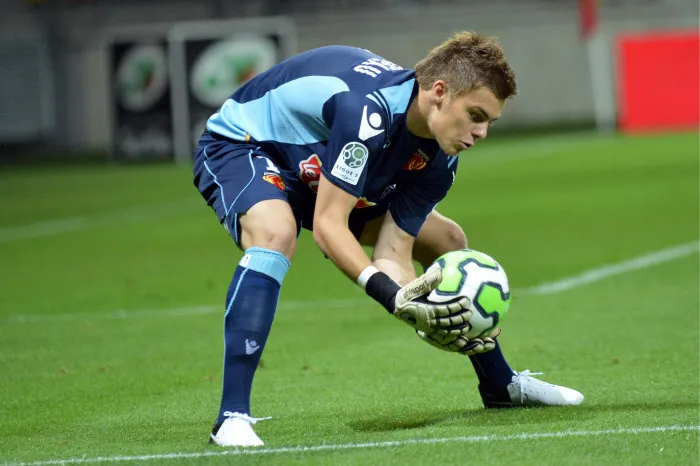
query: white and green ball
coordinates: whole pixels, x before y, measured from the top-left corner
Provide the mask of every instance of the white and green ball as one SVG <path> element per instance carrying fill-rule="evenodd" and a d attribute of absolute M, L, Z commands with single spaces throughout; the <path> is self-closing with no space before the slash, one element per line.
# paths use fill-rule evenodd
<path fill-rule="evenodd" d="M 438 303 L 448 302 L 460 297 L 467 297 L 470 302 L 469 309 L 473 312 L 470 321 L 471 328 L 465 337 L 469 339 L 487 335 L 495 328 L 501 325 L 509 309 L 511 297 L 507 276 L 500 264 L 487 254 L 475 250 L 466 249 L 449 252 L 439 257 L 436 261 L 442 269 L 442 280 L 439 286 L 428 295 L 427 300 Z"/>

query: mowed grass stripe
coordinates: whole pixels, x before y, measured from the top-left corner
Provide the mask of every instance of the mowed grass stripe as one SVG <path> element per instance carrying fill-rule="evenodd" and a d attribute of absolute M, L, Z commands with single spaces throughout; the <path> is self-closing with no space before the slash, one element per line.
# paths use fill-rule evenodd
<path fill-rule="evenodd" d="M 185 212 L 192 212 L 203 204 L 192 199 L 183 199 L 164 203 L 144 205 L 116 210 L 92 215 L 68 217 L 15 226 L 0 228 L 0 243 L 7 243 L 16 241 L 51 236 L 64 233 L 69 233 L 104 226 L 139 222 L 181 215 Z"/>
<path fill-rule="evenodd" d="M 619 275 L 652 267 L 670 261 L 683 258 L 696 253 L 700 250 L 700 243 L 694 241 L 669 248 L 664 249 L 613 264 L 608 264 L 585 271 L 579 274 L 563 278 L 558 280 L 519 290 L 514 290 L 514 294 L 523 295 L 549 295 L 563 292 Z M 132 318 L 162 316 L 186 316 L 206 314 L 221 312 L 221 305 L 200 305 L 173 308 L 130 310 L 120 310 L 104 312 L 57 314 L 24 314 L 8 315 L 0 320 L 3 324 L 47 323 L 85 319 L 97 319 L 114 320 Z M 278 307 L 281 310 L 311 309 L 320 308 L 341 308 L 365 305 L 368 300 L 359 298 L 346 298 L 342 299 L 315 301 L 281 301 Z"/>
<path fill-rule="evenodd" d="M 193 195 L 193 198 L 182 199 L 158 204 L 146 204 L 89 215 L 65 217 L 19 225 L 0 227 L 0 244 L 73 232 L 110 225 L 139 222 L 172 216 L 204 207 L 203 201 Z M 465 162 L 472 167 L 504 163 L 516 159 L 538 158 L 566 154 L 566 148 L 572 149 L 572 144 L 599 144 L 607 141 L 603 138 L 587 138 L 583 136 L 559 136 L 515 143 L 511 141 L 482 148 L 473 156 L 470 154 Z M 510 150 L 517 146 L 518 150 Z"/>

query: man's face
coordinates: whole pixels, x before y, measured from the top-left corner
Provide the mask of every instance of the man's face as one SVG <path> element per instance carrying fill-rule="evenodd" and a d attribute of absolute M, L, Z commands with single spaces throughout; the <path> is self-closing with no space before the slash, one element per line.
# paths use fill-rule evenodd
<path fill-rule="evenodd" d="M 499 100 L 488 88 L 478 88 L 460 96 L 456 96 L 446 93 L 443 81 L 436 81 L 431 90 L 431 100 L 433 108 L 428 117 L 427 123 L 430 130 L 444 152 L 452 156 L 471 147 L 480 139 L 484 139 L 487 135 L 489 124 L 500 117 L 504 102 Z"/>

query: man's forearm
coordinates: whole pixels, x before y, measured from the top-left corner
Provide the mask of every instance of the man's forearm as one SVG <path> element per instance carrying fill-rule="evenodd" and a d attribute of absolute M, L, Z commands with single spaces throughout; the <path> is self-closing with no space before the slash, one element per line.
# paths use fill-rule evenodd
<path fill-rule="evenodd" d="M 411 261 L 404 261 L 381 258 L 374 260 L 373 265 L 379 270 L 385 273 L 400 285 L 404 286 L 412 280 L 416 278 L 415 270 Z"/>
<path fill-rule="evenodd" d="M 373 264 L 362 247 L 348 228 L 341 224 L 321 221 L 314 224 L 314 238 L 318 246 L 329 259 L 351 280 L 356 281 L 362 271 Z"/>

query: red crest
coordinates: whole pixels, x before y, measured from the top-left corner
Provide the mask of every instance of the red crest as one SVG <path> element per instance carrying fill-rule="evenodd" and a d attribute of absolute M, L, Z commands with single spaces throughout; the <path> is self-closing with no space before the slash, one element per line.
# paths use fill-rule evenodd
<path fill-rule="evenodd" d="M 354 208 L 362 208 L 371 207 L 376 205 L 376 203 L 370 201 L 365 197 L 361 197 L 363 198 L 359 198 Z"/>
<path fill-rule="evenodd" d="M 425 168 L 427 164 L 426 160 L 418 153 L 416 152 L 413 156 L 404 166 L 404 170 L 412 171 L 416 171 L 421 170 Z"/>
<path fill-rule="evenodd" d="M 270 173 L 263 175 L 263 180 L 267 181 L 267 182 L 272 184 L 278 188 L 279 189 L 283 191 L 287 188 L 283 180 L 280 175 L 271 173 Z"/>

